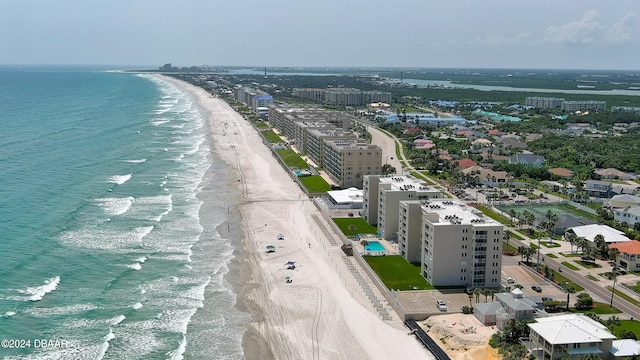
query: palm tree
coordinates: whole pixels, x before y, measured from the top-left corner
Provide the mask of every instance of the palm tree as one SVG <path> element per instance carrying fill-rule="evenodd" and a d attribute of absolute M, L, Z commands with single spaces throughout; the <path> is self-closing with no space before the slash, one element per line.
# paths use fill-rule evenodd
<path fill-rule="evenodd" d="M 515 209 L 511 209 L 509 212 L 511 222 L 512 226 L 514 223 L 515 218 L 516 220 L 516 213 Z"/>
<path fill-rule="evenodd" d="M 509 245 L 510 239 L 512 234 L 511 231 L 507 230 L 505 230 L 503 236 L 503 240 L 507 243 L 507 247 L 509 247 L 510 243 Z"/>
<path fill-rule="evenodd" d="M 480 302 L 479 301 L 479 298 L 482 291 L 483 290 L 479 288 L 475 288 L 473 291 L 473 295 L 474 294 L 476 299 L 476 303 Z"/>
<path fill-rule="evenodd" d="M 617 257 L 619 253 L 619 249 L 615 248 L 609 248 L 608 253 L 608 258 L 612 263 L 613 261 L 614 266 L 618 266 L 617 261 Z"/>
<path fill-rule="evenodd" d="M 489 295 L 490 289 L 483 289 L 482 293 L 485 297 L 485 302 L 486 304 Z"/>
<path fill-rule="evenodd" d="M 594 244 L 596 248 L 599 252 L 601 256 L 607 251 L 607 247 L 605 239 L 603 235 L 599 234 L 594 237 Z"/>
<path fill-rule="evenodd" d="M 575 289 L 573 285 L 568 283 L 569 282 L 564 282 L 561 286 L 567 294 L 566 311 L 569 311 L 570 295 L 570 294 L 575 293 Z"/>
<path fill-rule="evenodd" d="M 575 233 L 571 232 L 567 232 L 565 235 L 565 239 L 571 244 L 571 253 L 573 253 L 573 246 L 576 244 L 577 236 Z"/>
<path fill-rule="evenodd" d="M 494 301 L 494 297 L 495 297 L 496 290 L 491 289 L 490 288 L 489 293 L 491 297 L 492 302 Z"/>
<path fill-rule="evenodd" d="M 614 332 L 614 328 L 621 325 L 621 321 L 617 316 L 613 315 L 610 318 L 605 321 L 605 325 L 612 331 L 610 332 Z"/>

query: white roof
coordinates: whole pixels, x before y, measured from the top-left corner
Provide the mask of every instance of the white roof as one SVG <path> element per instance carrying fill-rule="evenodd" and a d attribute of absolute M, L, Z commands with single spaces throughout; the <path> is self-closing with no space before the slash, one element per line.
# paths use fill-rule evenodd
<path fill-rule="evenodd" d="M 363 190 L 358 189 L 353 187 L 347 189 L 341 190 L 327 191 L 328 195 L 334 199 L 337 204 L 345 204 L 362 203 L 363 199 Z"/>
<path fill-rule="evenodd" d="M 611 334 L 604 325 L 586 316 L 579 314 L 569 314 L 566 315 L 538 318 L 536 323 L 527 324 L 531 329 L 551 344 L 567 344 L 590 343 L 594 342 L 599 343 L 606 339 L 616 339 L 615 335 Z"/>
<path fill-rule="evenodd" d="M 591 224 L 587 225 L 570 228 L 569 230 L 573 231 L 578 237 L 582 237 L 591 242 L 595 242 L 595 237 L 600 234 L 604 237 L 606 243 L 613 243 L 629 241 L 631 240 L 625 236 L 623 232 L 610 227 L 606 225 Z"/>
<path fill-rule="evenodd" d="M 616 357 L 631 356 L 636 355 L 640 355 L 640 344 L 637 340 L 629 339 L 624 339 L 620 340 L 614 340 L 612 343 L 612 347 L 609 352 Z"/>

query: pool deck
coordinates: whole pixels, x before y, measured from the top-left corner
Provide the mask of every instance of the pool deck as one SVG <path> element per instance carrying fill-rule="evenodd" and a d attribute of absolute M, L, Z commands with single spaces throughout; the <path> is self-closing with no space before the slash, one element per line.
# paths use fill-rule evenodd
<path fill-rule="evenodd" d="M 366 256 L 396 255 L 398 255 L 397 244 L 381 238 L 370 236 L 372 237 L 363 237 L 359 241 L 355 241 L 352 243 L 356 246 L 353 247 L 360 253 Z M 366 251 L 364 246 L 362 244 L 362 240 L 370 241 L 376 241 L 380 243 L 384 248 L 384 254 L 379 251 Z"/>

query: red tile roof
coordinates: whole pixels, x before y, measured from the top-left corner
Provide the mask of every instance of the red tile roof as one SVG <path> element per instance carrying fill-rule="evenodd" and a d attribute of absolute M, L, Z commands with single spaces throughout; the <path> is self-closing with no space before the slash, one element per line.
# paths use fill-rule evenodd
<path fill-rule="evenodd" d="M 633 241 L 626 241 L 617 243 L 609 244 L 608 247 L 611 248 L 616 248 L 618 249 L 620 253 L 633 254 L 640 254 L 640 242 L 635 240 L 631 240 Z"/>
<path fill-rule="evenodd" d="M 477 165 L 477 163 L 470 159 L 466 158 L 464 159 L 458 160 L 457 162 L 461 169 L 463 169 Z"/>
<path fill-rule="evenodd" d="M 552 168 L 548 170 L 548 171 L 553 174 L 562 177 L 569 178 L 573 176 L 573 171 L 570 170 L 565 168 Z"/>

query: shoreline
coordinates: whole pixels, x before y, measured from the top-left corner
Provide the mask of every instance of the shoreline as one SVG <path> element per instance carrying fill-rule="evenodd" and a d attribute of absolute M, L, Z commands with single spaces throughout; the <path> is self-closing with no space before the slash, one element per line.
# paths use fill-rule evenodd
<path fill-rule="evenodd" d="M 408 331 L 394 313 L 392 321 L 383 321 L 370 303 L 348 269 L 340 246 L 332 246 L 318 223 L 328 227 L 320 212 L 279 164 L 254 127 L 221 99 L 213 97 L 206 90 L 171 77 L 162 77 L 189 93 L 201 110 L 212 152 L 232 168 L 230 187 L 237 188 L 239 200 L 230 220 L 223 224 L 239 224 L 238 239 L 232 241 L 235 247 L 225 280 L 231 284 L 236 295 L 236 308 L 251 317 L 241 341 L 246 359 L 304 359 L 337 358 L 376 359 L 401 358 L 433 359 L 433 357 Z M 275 245 L 276 253 L 265 253 L 266 245 Z M 289 260 L 296 263 L 295 269 L 288 269 L 284 266 Z M 277 233 L 284 233 L 285 240 L 276 240 Z M 288 277 L 292 279 L 291 284 L 284 281 Z"/>

